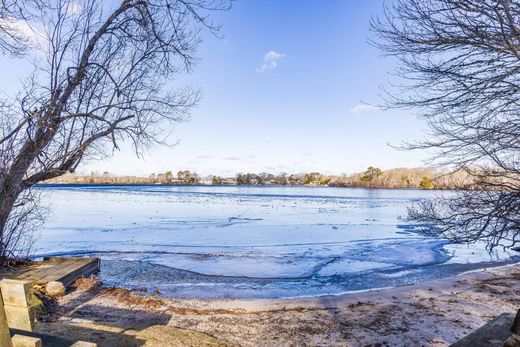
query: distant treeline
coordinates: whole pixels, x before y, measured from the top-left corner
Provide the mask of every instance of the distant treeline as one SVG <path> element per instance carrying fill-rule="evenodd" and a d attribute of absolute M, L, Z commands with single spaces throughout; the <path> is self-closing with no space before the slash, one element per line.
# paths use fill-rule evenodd
<path fill-rule="evenodd" d="M 449 174 L 430 168 L 397 168 L 384 171 L 376 167 L 369 167 L 365 171 L 350 175 L 325 175 L 315 172 L 300 174 L 240 173 L 232 177 L 210 176 L 202 177 L 195 173 L 188 170 L 179 171 L 175 174 L 170 171 L 162 173 L 153 173 L 147 177 L 131 176 L 116 176 L 106 172 L 101 174 L 94 172 L 88 175 L 67 174 L 44 183 L 79 184 L 202 184 L 225 185 L 274 185 L 307 186 L 359 187 L 366 188 L 407 188 L 430 189 L 453 189 L 464 186 L 470 183 L 470 176 L 461 171 Z"/>

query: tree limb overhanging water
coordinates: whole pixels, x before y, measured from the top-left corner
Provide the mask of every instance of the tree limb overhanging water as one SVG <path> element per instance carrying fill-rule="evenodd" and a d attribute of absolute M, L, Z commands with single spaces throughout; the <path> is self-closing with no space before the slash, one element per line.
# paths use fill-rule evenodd
<path fill-rule="evenodd" d="M 491 249 L 497 246 L 512 247 L 520 241 L 520 206 L 518 198 L 520 193 L 520 121 L 519 114 L 520 28 L 518 24 L 520 5 L 518 1 L 399 0 L 387 6 L 383 16 L 373 19 L 371 26 L 378 38 L 372 42 L 385 54 L 398 60 L 394 85 L 385 91 L 385 107 L 416 110 L 429 127 L 424 141 L 404 145 L 407 149 L 428 149 L 432 154 L 430 162 L 465 171 L 476 179 L 474 185 L 465 186 L 454 196 L 419 203 L 409 211 L 409 220 L 432 225 L 431 233 L 444 236 L 456 241 L 468 241 L 485 240 Z"/>

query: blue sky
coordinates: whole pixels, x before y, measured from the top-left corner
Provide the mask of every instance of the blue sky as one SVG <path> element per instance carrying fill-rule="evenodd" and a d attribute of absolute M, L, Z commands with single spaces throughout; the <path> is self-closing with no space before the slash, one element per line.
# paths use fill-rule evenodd
<path fill-rule="evenodd" d="M 382 11 L 383 1 L 324 0 L 239 0 L 229 12 L 217 14 L 216 18 L 222 25 L 222 40 L 206 33 L 199 50 L 201 61 L 190 75 L 171 82 L 172 86 L 188 84 L 203 89 L 203 97 L 198 107 L 193 110 L 190 121 L 176 126 L 171 142 L 180 141 L 174 148 L 154 147 L 142 158 L 135 158 L 131 150 L 124 147 L 109 160 L 83 164 L 79 172 L 106 171 L 116 174 L 146 174 L 171 170 L 189 169 L 204 174 L 230 175 L 238 172 L 282 172 L 295 173 L 315 171 L 331 174 L 352 173 L 373 165 L 383 168 L 420 166 L 424 153 L 395 150 L 387 145 L 420 138 L 424 125 L 408 111 L 382 111 L 363 106 L 360 101 L 379 102 L 380 86 L 388 83 L 388 72 L 392 70 L 393 63 L 368 44 L 367 40 L 371 34 L 368 29 L 370 17 Z"/>

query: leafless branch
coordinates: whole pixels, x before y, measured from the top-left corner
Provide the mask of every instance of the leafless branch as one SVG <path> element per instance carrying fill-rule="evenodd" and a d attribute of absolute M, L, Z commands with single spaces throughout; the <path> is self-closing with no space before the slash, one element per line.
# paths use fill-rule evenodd
<path fill-rule="evenodd" d="M 426 149 L 433 153 L 431 162 L 451 167 L 455 170 L 464 170 L 474 176 L 478 184 L 471 187 L 460 187 L 464 190 L 448 198 L 421 203 L 410 211 L 409 219 L 430 225 L 437 235 L 447 236 L 454 240 L 487 240 L 491 249 L 505 241 L 511 246 L 518 242 L 519 224 L 518 200 L 520 189 L 520 10 L 520 2 L 507 0 L 398 0 L 386 6 L 384 15 L 372 20 L 371 27 L 378 37 L 372 43 L 398 62 L 393 85 L 385 91 L 386 106 L 417 110 L 429 129 L 424 141 L 404 145 L 409 149 Z"/>
<path fill-rule="evenodd" d="M 0 51 L 33 54 L 36 62 L 34 72 L 26 82 L 18 99 L 0 101 L 0 257 L 7 255 L 6 228 L 12 217 L 13 210 L 20 198 L 34 184 L 75 170 L 82 161 L 100 153 L 107 155 L 119 147 L 119 142 L 130 142 L 137 153 L 154 144 L 164 142 L 171 124 L 187 119 L 189 111 L 199 100 L 199 91 L 184 88 L 172 89 L 172 81 L 177 74 L 190 71 L 197 60 L 195 53 L 200 40 L 200 30 L 207 29 L 216 33 L 219 27 L 212 22 L 209 15 L 213 10 L 227 10 L 231 3 L 227 0 L 127 0 L 110 3 L 100 0 L 31 0 L 25 1 L 3 0 L 0 10 Z"/>

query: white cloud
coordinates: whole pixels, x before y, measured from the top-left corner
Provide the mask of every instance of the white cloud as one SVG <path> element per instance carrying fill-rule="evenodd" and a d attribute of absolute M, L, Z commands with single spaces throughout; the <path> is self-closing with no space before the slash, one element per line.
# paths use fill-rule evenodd
<path fill-rule="evenodd" d="M 375 106 L 361 103 L 357 105 L 350 109 L 350 113 L 357 114 L 367 113 L 375 111 L 379 109 Z"/>
<path fill-rule="evenodd" d="M 261 73 L 266 71 L 269 70 L 275 69 L 279 64 L 279 63 L 283 61 L 287 54 L 278 52 L 271 50 L 264 55 L 263 62 L 262 66 L 256 69 L 257 72 Z"/>

